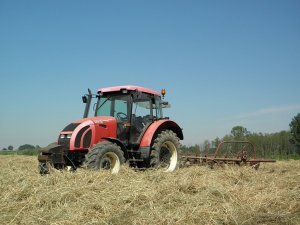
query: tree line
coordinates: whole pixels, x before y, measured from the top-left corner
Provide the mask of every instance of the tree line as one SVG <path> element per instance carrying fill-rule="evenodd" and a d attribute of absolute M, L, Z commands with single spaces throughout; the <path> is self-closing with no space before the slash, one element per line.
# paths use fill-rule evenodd
<path fill-rule="evenodd" d="M 20 146 L 16 149 L 13 149 L 15 148 L 11 145 L 10 145 L 6 148 L 2 148 L 2 151 L 7 151 L 5 150 L 10 151 L 17 150 L 21 151 L 26 150 L 39 150 L 41 147 L 39 145 L 33 146 L 35 145 L 25 144 Z"/>
<path fill-rule="evenodd" d="M 274 133 L 269 134 L 257 133 L 248 131 L 246 127 L 240 126 L 236 126 L 232 128 L 230 134 L 225 135 L 223 138 L 216 137 L 214 140 L 206 140 L 201 144 L 197 144 L 189 147 L 185 146 L 181 147 L 184 153 L 185 154 L 189 153 L 198 155 L 213 154 L 218 146 L 222 141 L 249 141 L 255 145 L 256 149 L 256 157 L 260 157 L 282 159 L 300 159 L 300 113 L 298 113 L 292 120 L 290 124 L 289 123 L 290 129 L 289 131 L 282 131 Z M 226 149 L 221 150 L 225 152 L 229 150 L 232 153 L 237 153 L 233 150 L 242 148 L 243 144 L 234 144 L 234 146 L 226 146 Z"/>
<path fill-rule="evenodd" d="M 183 145 L 182 149 L 185 155 L 188 153 L 197 155 L 204 154 L 210 154 L 214 153 L 218 145 L 223 141 L 249 141 L 253 143 L 256 147 L 256 157 L 263 157 L 283 159 L 292 159 L 290 158 L 299 159 L 300 157 L 300 113 L 298 113 L 292 120 L 289 125 L 290 127 L 290 131 L 282 131 L 274 133 L 269 134 L 257 133 L 253 133 L 249 131 L 245 127 L 241 126 L 236 126 L 232 128 L 230 134 L 225 135 L 223 138 L 216 137 L 214 140 L 205 140 L 202 144 L 198 144 L 191 146 L 187 146 Z M 28 151 L 30 155 L 31 154 L 36 154 L 41 147 L 37 145 L 24 144 L 18 147 L 17 151 L 22 152 Z M 226 147 L 225 152 L 228 151 L 235 153 L 236 150 L 239 150 L 242 144 L 239 147 L 238 145 Z M 6 150 L 13 151 L 14 149 L 12 145 L 11 145 L 6 148 L 1 149 L 4 151 Z"/>

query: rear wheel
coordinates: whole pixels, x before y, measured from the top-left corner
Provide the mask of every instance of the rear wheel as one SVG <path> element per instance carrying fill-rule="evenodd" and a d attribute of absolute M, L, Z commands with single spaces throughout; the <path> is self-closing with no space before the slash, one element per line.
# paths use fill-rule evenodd
<path fill-rule="evenodd" d="M 158 134 L 157 138 L 154 140 L 154 144 L 153 144 L 150 156 L 150 166 L 156 168 L 164 168 L 166 172 L 171 172 L 175 170 L 179 164 L 180 154 L 180 144 L 179 139 L 175 133 L 173 131 L 169 130 L 165 130 Z"/>
<path fill-rule="evenodd" d="M 106 142 L 101 142 L 93 146 L 87 154 L 86 153 L 85 160 L 85 165 L 90 169 L 97 170 L 104 169 L 111 170 L 111 174 L 112 172 L 114 174 L 119 172 L 121 164 L 122 164 L 126 161 L 125 160 L 123 152 L 119 146 L 113 143 L 104 141 Z"/>

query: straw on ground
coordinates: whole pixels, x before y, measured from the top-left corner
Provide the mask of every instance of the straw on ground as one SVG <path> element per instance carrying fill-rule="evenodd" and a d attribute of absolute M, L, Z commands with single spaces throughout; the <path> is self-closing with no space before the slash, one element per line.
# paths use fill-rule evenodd
<path fill-rule="evenodd" d="M 98 172 L 80 169 L 75 173 L 52 171 L 50 175 L 40 176 L 37 170 L 37 161 L 35 157 L 25 156 L 0 156 L 0 220 L 2 224 L 117 224 L 246 224 L 300 224 L 300 161 L 286 161 L 262 165 L 257 171 L 249 167 L 227 166 L 223 168 L 193 167 L 180 169 L 172 173 L 167 173 L 157 170 L 138 172 L 124 166 L 118 175 L 112 175 L 105 171 Z"/>

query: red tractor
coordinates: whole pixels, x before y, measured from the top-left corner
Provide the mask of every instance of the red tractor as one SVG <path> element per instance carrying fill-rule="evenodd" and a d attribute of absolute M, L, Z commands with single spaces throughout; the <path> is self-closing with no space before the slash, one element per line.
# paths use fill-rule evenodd
<path fill-rule="evenodd" d="M 86 105 L 83 119 L 78 120 L 73 122 L 68 125 L 60 132 L 57 143 L 50 145 L 42 150 L 38 157 L 39 163 L 39 171 L 41 175 L 49 173 L 49 166 L 59 169 L 68 168 L 75 171 L 78 166 L 84 166 L 90 169 L 110 169 L 112 173 L 118 173 L 121 164 L 127 162 L 131 167 L 138 168 L 154 168 L 163 167 L 168 171 L 173 171 L 177 166 L 179 162 L 179 156 L 180 140 L 183 140 L 183 136 L 182 129 L 174 122 L 163 116 L 162 109 L 169 106 L 168 102 L 164 101 L 165 90 L 163 89 L 161 93 L 146 88 L 135 86 L 119 86 L 99 89 L 95 96 L 90 92 L 82 97 L 83 101 Z M 98 99 L 94 106 L 94 117 L 88 117 L 91 102 L 93 98 Z"/>

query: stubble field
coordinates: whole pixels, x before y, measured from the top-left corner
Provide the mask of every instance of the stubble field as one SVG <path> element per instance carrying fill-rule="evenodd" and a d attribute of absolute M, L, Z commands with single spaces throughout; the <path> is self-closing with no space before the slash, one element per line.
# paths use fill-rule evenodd
<path fill-rule="evenodd" d="M 223 168 L 219 167 L 212 169 L 204 166 L 198 167 L 182 168 L 173 173 L 167 173 L 157 170 L 151 170 L 143 172 L 136 172 L 124 166 L 119 174 L 112 175 L 105 171 L 98 172 L 81 169 L 74 173 L 54 171 L 49 175 L 41 177 L 37 171 L 37 161 L 35 157 L 25 156 L 0 156 L 0 224 L 59 224 L 63 225 L 88 224 L 210 224 L 300 224 L 300 161 L 284 161 L 273 164 L 263 164 L 257 171 L 250 167 L 227 166 Z"/>

